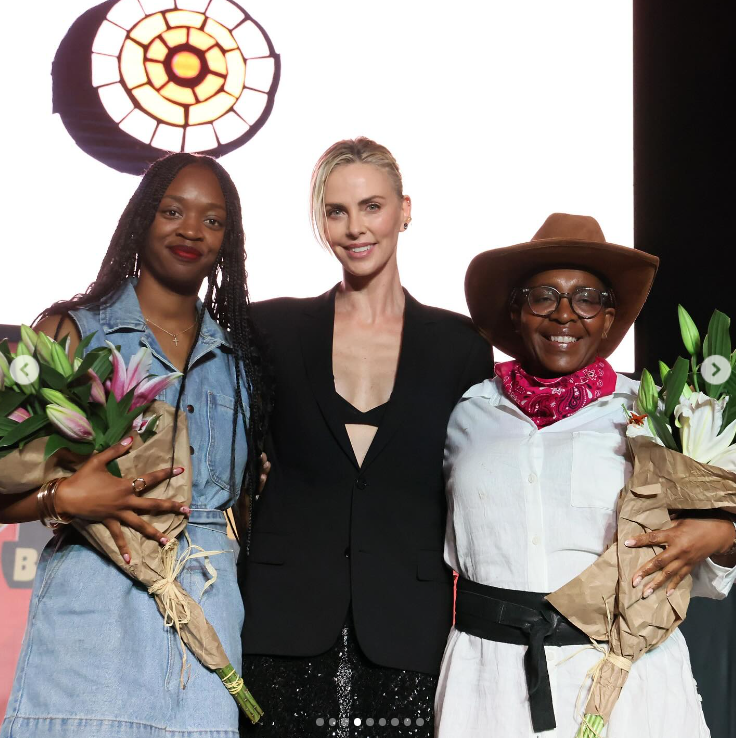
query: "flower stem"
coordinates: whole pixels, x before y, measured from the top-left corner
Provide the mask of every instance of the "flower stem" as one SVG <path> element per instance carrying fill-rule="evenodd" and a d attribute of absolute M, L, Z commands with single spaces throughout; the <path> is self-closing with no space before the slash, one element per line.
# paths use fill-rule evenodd
<path fill-rule="evenodd" d="M 229 663 L 227 666 L 216 670 L 216 672 L 225 686 L 234 698 L 239 707 L 254 725 L 263 716 L 263 711 L 253 697 L 249 690 L 245 686 L 241 677 Z"/>
<path fill-rule="evenodd" d="M 699 388 L 697 378 L 697 365 L 696 356 L 692 354 L 691 358 L 691 362 L 692 374 L 694 390 L 699 393 Z"/>
<path fill-rule="evenodd" d="M 575 738 L 602 738 L 605 722 L 601 716 L 592 714 L 586 714 L 576 734 Z"/>

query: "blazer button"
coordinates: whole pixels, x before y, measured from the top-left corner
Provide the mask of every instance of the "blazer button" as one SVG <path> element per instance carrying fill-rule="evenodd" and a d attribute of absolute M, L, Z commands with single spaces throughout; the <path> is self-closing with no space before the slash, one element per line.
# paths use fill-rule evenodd
<path fill-rule="evenodd" d="M 350 547 L 347 547 L 344 551 L 344 557 L 346 558 L 350 558 L 350 552 L 351 554 Z"/>
<path fill-rule="evenodd" d="M 193 446 L 190 445 L 189 449 L 190 455 L 193 455 L 195 452 Z"/>
<path fill-rule="evenodd" d="M 356 481 L 356 487 L 360 490 L 365 490 L 368 485 L 368 481 L 363 478 L 358 478 Z"/>
<path fill-rule="evenodd" d="M 190 404 L 187 405 L 187 410 L 189 413 L 193 413 L 194 411 L 194 406 Z"/>

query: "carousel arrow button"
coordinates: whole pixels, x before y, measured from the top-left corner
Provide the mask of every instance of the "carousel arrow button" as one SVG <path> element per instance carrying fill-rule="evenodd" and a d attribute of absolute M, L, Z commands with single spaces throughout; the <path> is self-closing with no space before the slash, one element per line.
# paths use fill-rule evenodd
<path fill-rule="evenodd" d="M 32 356 L 22 355 L 14 359 L 10 366 L 11 377 L 19 384 L 24 385 L 32 384 L 39 377 L 39 367 L 38 363 Z"/>
<path fill-rule="evenodd" d="M 723 356 L 715 355 L 709 357 L 702 362 L 701 367 L 701 372 L 704 379 L 711 384 L 716 384 L 720 385 L 726 382 L 729 378 L 732 371 L 730 361 Z"/>

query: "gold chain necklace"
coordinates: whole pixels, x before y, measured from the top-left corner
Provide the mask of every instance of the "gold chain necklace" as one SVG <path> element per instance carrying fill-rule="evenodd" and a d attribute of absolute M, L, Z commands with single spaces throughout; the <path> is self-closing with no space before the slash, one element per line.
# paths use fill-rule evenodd
<path fill-rule="evenodd" d="M 156 327 L 168 335 L 172 337 L 173 342 L 178 348 L 178 336 L 183 334 L 190 330 L 197 324 L 197 320 L 191 325 L 187 328 L 176 333 L 171 332 L 167 330 L 153 321 L 148 319 L 144 315 L 144 320 L 151 325 Z"/>

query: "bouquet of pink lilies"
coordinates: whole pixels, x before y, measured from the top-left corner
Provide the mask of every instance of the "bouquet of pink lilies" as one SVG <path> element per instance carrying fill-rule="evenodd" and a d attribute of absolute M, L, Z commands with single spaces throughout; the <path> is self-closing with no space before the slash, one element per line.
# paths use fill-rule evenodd
<path fill-rule="evenodd" d="M 0 342 L 0 494 L 22 493 L 39 488 L 48 480 L 69 476 L 88 456 L 114 445 L 130 434 L 134 439 L 127 454 L 107 464 L 111 474 L 128 479 L 140 477 L 140 472 L 169 467 L 174 459 L 189 459 L 189 442 L 185 415 L 181 412 L 175 422 L 174 407 L 154 399 L 181 376 L 180 371 L 161 376 L 150 376 L 152 356 L 149 348 L 142 348 L 126 365 L 117 348 L 110 343 L 85 352 L 94 336 L 90 335 L 79 344 L 71 360 L 68 355 L 68 338 L 58 342 L 23 325 L 20 340 L 13 355 L 6 340 Z M 207 559 L 222 551 L 206 551 L 191 544 L 185 531 L 187 519 L 181 514 L 141 515 L 169 541 L 164 547 L 128 527 L 123 528 L 131 556 L 129 561 L 124 560 L 108 529 L 101 523 L 76 518 L 70 522 L 93 546 L 152 594 L 166 626 L 175 628 L 182 648 L 181 687 L 185 687 L 187 668 L 186 646 L 204 666 L 216 673 L 242 710 L 254 724 L 264 714 L 231 664 L 217 635 L 199 605 L 177 580 L 189 559 L 202 559 L 214 582 L 217 576 Z M 191 500 L 191 470 L 188 463 L 180 463 L 185 472 L 142 492 L 142 496 L 181 500 L 187 506 Z M 182 554 L 177 553 L 180 533 L 187 537 L 188 544 Z M 62 449 L 76 453 L 73 461 L 60 459 Z"/>
<path fill-rule="evenodd" d="M 181 373 L 175 372 L 162 376 L 149 377 L 152 358 L 149 348 L 142 348 L 131 360 L 127 367 L 116 347 L 107 341 L 107 347 L 95 348 L 84 354 L 93 336 L 89 336 L 81 342 L 71 360 L 67 354 L 67 339 L 58 342 L 23 325 L 15 355 L 11 353 L 7 341 L 0 342 L 0 459 L 40 438 L 46 438 L 44 460 L 63 447 L 84 457 L 112 446 L 132 430 L 140 435 L 144 443 L 154 434 L 159 415 L 144 415 L 157 395 L 180 377 Z M 110 466 L 111 473 L 121 476 L 114 461 Z"/>

